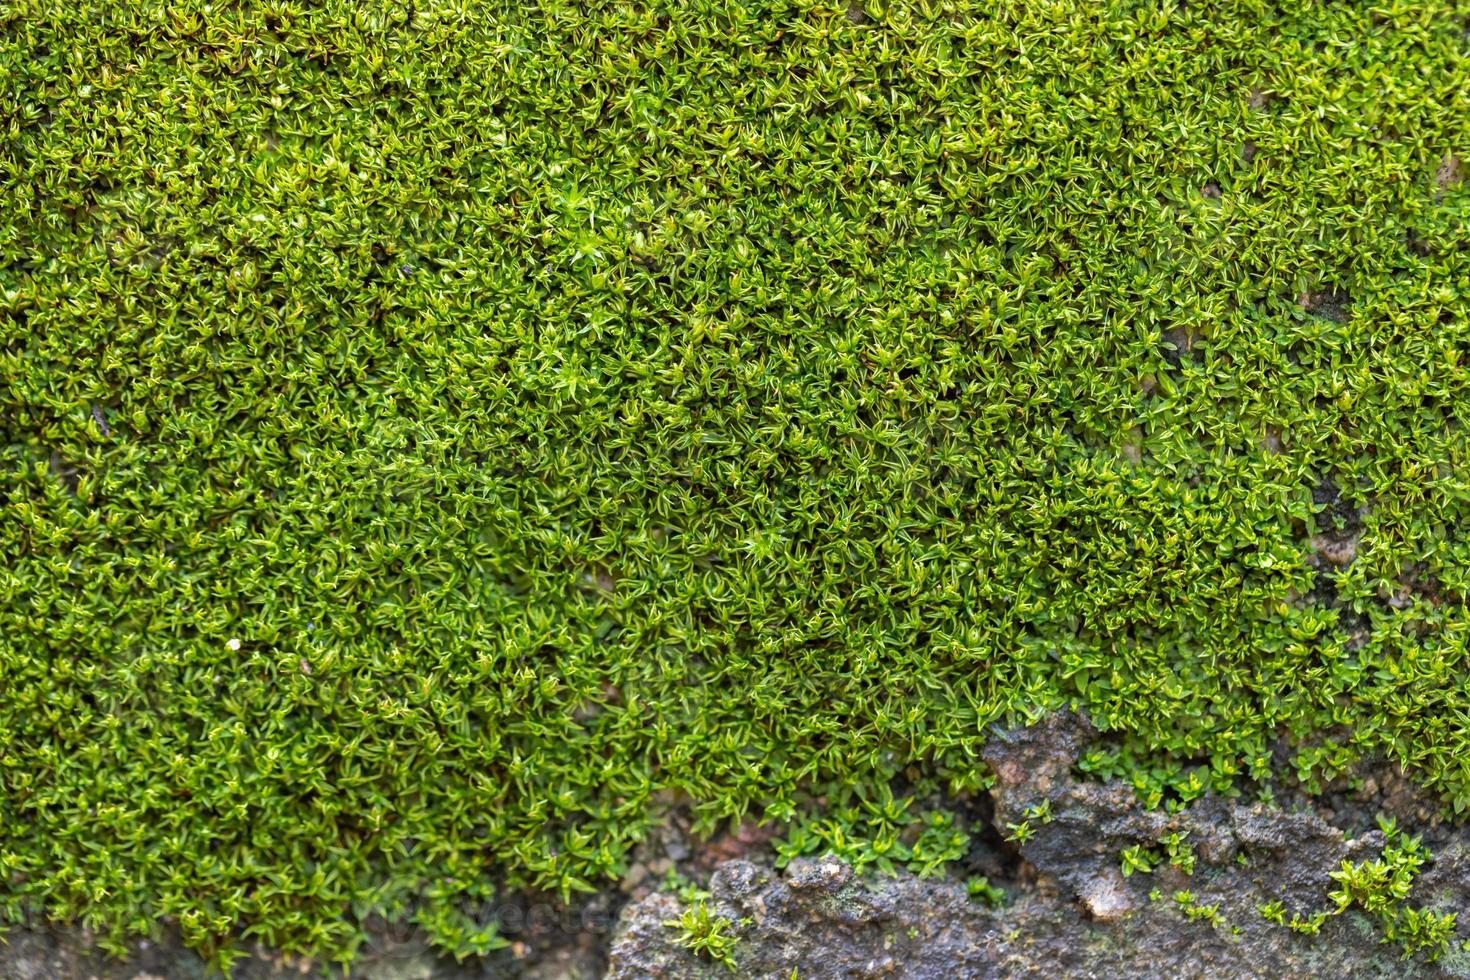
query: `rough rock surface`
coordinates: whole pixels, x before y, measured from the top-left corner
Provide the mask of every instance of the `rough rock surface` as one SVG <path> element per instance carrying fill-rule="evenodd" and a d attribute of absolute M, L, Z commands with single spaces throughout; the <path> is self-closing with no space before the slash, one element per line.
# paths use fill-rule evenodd
<path fill-rule="evenodd" d="M 722 864 L 710 881 L 710 910 L 736 923 L 738 976 L 761 978 L 821 978 L 1102 977 L 1413 977 L 1470 976 L 1470 958 L 1459 944 L 1437 963 L 1403 959 L 1396 947 L 1384 945 L 1379 924 L 1355 910 L 1328 919 L 1317 936 L 1304 936 L 1262 919 L 1257 907 L 1275 899 L 1305 916 L 1328 908 L 1329 873 L 1344 862 L 1377 857 L 1385 839 L 1378 829 L 1350 833 L 1317 814 L 1206 798 L 1181 814 L 1143 811 L 1126 785 L 1078 781 L 1071 766 L 1091 731 L 1077 718 L 1063 715 L 1041 726 L 996 738 L 984 756 L 998 778 L 992 795 L 996 828 L 1019 822 L 1039 803 L 1048 802 L 1055 818 L 1009 854 L 1011 900 L 997 911 L 972 903 L 962 884 L 903 876 L 859 879 L 836 859 L 795 861 L 782 872 L 739 859 Z M 625 908 L 610 953 L 609 980 L 730 976 L 728 971 L 681 948 L 667 923 L 683 910 L 677 897 L 655 893 Z M 1470 865 L 1464 832 L 1441 829 L 1434 864 L 1421 873 L 1409 902 L 1447 909 L 1470 908 Z M 1170 866 L 1124 878 L 1118 865 L 1121 849 L 1137 844 L 1154 847 L 1166 834 L 1187 830 L 1198 860 L 1192 876 Z M 1201 904 L 1218 906 L 1219 922 L 1187 919 L 1172 896 L 1187 888 Z"/>

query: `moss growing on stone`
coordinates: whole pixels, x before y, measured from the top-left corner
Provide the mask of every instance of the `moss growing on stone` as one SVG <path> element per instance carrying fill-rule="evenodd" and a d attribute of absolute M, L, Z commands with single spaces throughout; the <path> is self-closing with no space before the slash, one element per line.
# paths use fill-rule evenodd
<path fill-rule="evenodd" d="M 809 2 L 396 2 L 20 0 L 0 8 L 0 878 L 0 914 L 80 918 L 116 942 L 168 920 L 223 962 L 241 938 L 319 955 L 350 956 L 362 916 L 413 907 L 457 953 L 496 941 L 453 911 L 500 883 L 575 893 L 620 875 L 658 790 L 687 792 L 706 825 L 748 814 L 786 816 L 835 787 L 883 786 L 896 776 L 973 790 L 989 724 L 1075 704 L 1121 739 L 1111 765 L 1160 803 L 1265 774 L 1278 734 L 1301 741 L 1303 778 L 1319 778 L 1374 750 L 1403 762 L 1458 809 L 1470 801 L 1467 317 L 1470 96 L 1465 3 Z"/>

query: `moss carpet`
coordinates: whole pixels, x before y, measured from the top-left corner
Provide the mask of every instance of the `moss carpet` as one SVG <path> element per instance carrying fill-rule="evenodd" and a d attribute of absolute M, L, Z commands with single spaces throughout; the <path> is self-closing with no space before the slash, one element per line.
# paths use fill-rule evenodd
<path fill-rule="evenodd" d="M 496 943 L 463 909 L 497 885 L 577 893 L 619 875 L 659 790 L 686 793 L 704 823 L 806 812 L 816 796 L 862 798 L 892 783 L 965 793 L 987 782 L 975 755 L 991 725 L 1077 705 L 1112 738 L 1087 767 L 1126 776 L 1152 804 L 1181 806 L 1204 791 L 1252 792 L 1281 737 L 1298 747 L 1296 776 L 1310 784 L 1372 751 L 1401 761 L 1456 809 L 1470 802 L 1470 362 L 1470 4 L 1459 2 L 970 2 L 326 0 L 7 0 L 0 9 L 0 918 L 81 919 L 114 943 L 171 922 L 222 965 L 243 940 L 346 958 L 369 911 L 408 908 L 451 953 Z"/>

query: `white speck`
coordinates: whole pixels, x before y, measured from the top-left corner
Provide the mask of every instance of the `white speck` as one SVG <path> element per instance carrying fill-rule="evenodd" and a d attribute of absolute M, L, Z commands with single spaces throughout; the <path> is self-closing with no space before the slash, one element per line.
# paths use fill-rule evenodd
<path fill-rule="evenodd" d="M 238 651 L 241 647 L 241 642 L 239 638 L 232 638 L 227 641 L 226 646 L 232 651 Z"/>

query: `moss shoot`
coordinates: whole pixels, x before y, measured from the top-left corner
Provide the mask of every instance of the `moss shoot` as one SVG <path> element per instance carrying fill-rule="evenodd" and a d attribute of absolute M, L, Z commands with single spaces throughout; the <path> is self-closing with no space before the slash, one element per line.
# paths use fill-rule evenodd
<path fill-rule="evenodd" d="M 79 919 L 116 944 L 168 922 L 225 964 L 240 941 L 347 958 L 367 913 L 411 909 L 444 947 L 473 953 L 497 942 L 459 911 L 498 886 L 585 892 L 620 874 L 659 791 L 687 793 L 703 822 L 798 815 L 815 796 L 889 786 L 977 789 L 988 728 L 1076 705 L 1114 739 L 1088 766 L 1129 775 L 1154 803 L 1234 790 L 1270 773 L 1272 744 L 1286 736 L 1309 783 L 1372 751 L 1402 762 L 1457 809 L 1470 803 L 1470 40 L 1465 0 L 1357 3 L 1168 0 L 547 0 L 515 4 L 469 0 L 8 0 L 0 10 L 0 918 Z"/>

